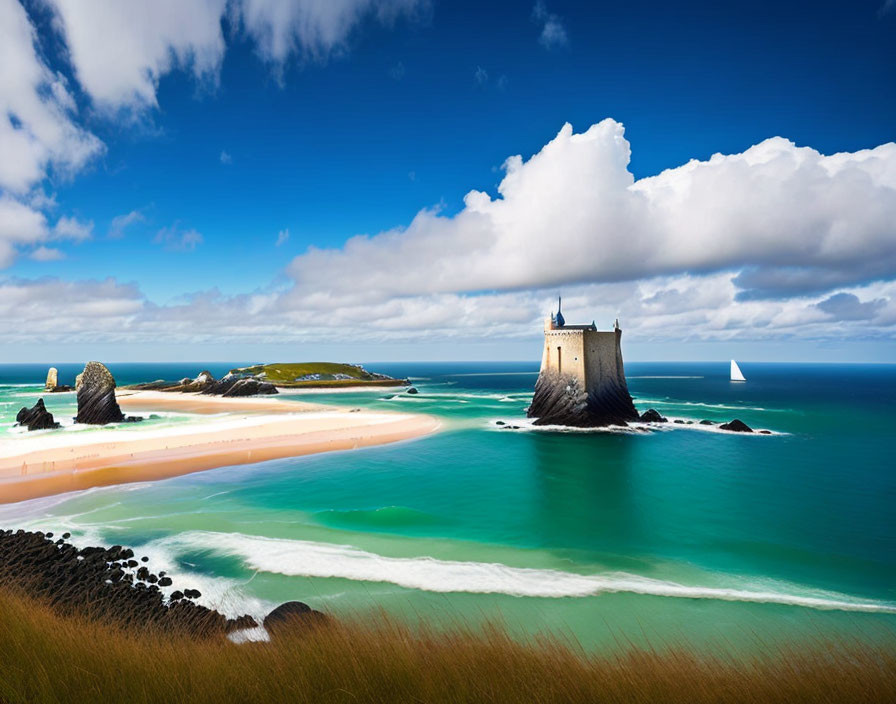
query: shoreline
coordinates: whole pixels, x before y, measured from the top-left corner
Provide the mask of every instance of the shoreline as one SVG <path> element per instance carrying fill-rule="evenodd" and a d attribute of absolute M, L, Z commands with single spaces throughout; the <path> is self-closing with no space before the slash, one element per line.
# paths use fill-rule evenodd
<path fill-rule="evenodd" d="M 123 410 L 186 412 L 220 417 L 174 427 L 147 429 L 131 426 L 105 428 L 83 433 L 56 433 L 18 440 L 0 449 L 0 503 L 8 503 L 106 485 L 167 478 L 215 468 L 391 443 L 430 434 L 438 429 L 441 423 L 432 416 L 368 411 L 256 398 L 236 399 L 188 395 L 175 397 L 163 392 L 136 392 L 118 397 Z"/>

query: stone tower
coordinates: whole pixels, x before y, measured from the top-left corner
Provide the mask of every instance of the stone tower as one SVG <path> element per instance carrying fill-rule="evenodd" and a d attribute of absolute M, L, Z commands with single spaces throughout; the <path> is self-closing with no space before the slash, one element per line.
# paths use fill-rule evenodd
<path fill-rule="evenodd" d="M 535 425 L 563 425 L 577 427 L 597 427 L 609 425 L 624 425 L 639 418 L 627 388 L 620 345 L 621 331 L 617 321 L 612 331 L 598 331 L 595 324 L 585 325 L 567 325 L 558 304 L 558 313 L 545 319 L 543 357 L 533 399 L 528 411 L 528 417 L 536 418 Z"/>

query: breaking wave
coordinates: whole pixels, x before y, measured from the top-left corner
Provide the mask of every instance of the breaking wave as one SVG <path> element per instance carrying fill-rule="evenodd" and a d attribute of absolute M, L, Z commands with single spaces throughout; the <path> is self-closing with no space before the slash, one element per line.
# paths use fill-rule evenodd
<path fill-rule="evenodd" d="M 151 542 L 148 547 L 160 558 L 160 552 L 203 551 L 240 558 L 247 567 L 260 571 L 298 577 L 337 578 L 359 581 L 384 582 L 407 588 L 440 593 L 492 593 L 523 597 L 561 598 L 594 596 L 605 593 L 627 593 L 661 597 L 775 604 L 817 609 L 875 613 L 896 613 L 896 604 L 881 601 L 861 600 L 839 593 L 803 589 L 795 585 L 774 582 L 775 587 L 746 583 L 728 587 L 692 586 L 619 572 L 585 575 L 550 569 L 523 568 L 494 563 L 450 561 L 427 557 L 386 557 L 349 546 L 231 533 L 190 531 Z"/>

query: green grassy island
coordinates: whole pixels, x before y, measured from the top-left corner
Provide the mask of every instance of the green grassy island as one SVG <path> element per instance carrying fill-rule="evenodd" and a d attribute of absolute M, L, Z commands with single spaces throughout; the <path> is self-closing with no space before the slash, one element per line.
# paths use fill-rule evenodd
<path fill-rule="evenodd" d="M 368 371 L 359 365 L 327 362 L 305 362 L 301 363 L 280 363 L 262 364 L 233 369 L 230 373 L 236 375 L 251 375 L 280 387 L 302 388 L 307 387 L 312 388 L 368 386 L 401 386 L 410 383 L 405 379 L 396 379 L 389 376 Z"/>

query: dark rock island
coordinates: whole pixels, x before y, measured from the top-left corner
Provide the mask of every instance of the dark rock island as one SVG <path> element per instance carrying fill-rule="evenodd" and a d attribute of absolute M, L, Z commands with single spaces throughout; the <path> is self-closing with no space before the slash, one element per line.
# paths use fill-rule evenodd
<path fill-rule="evenodd" d="M 41 397 L 31 409 L 23 407 L 18 413 L 16 417 L 16 421 L 19 425 L 26 426 L 29 431 L 48 429 L 55 429 L 60 427 L 59 423 L 55 421 L 53 416 L 45 407 L 43 399 Z"/>
<path fill-rule="evenodd" d="M 101 362 L 92 361 L 87 363 L 83 373 L 79 376 L 77 384 L 77 393 L 78 411 L 74 421 L 78 423 L 101 425 L 112 423 L 137 421 L 141 418 L 126 417 L 122 412 L 117 402 L 115 394 L 116 383 L 112 375 L 106 367 Z"/>

